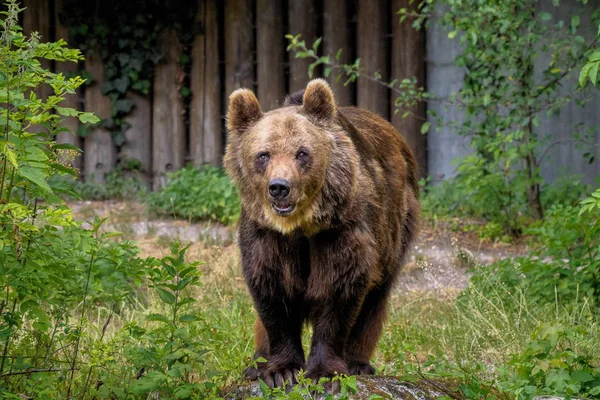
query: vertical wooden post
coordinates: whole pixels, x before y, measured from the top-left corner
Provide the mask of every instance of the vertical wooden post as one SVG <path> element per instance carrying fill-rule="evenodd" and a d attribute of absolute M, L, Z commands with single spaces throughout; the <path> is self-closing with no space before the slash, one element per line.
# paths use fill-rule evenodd
<path fill-rule="evenodd" d="M 194 165 L 199 166 L 206 163 L 216 166 L 220 165 L 222 153 L 221 106 L 221 98 L 219 64 L 219 48 L 218 19 L 216 2 L 212 0 L 199 0 L 196 21 L 202 23 L 204 30 L 202 34 L 197 35 L 194 39 L 191 54 L 192 60 L 190 82 L 192 97 L 190 105 L 190 155 Z"/>
<path fill-rule="evenodd" d="M 283 7 L 283 0 L 257 0 L 256 6 L 257 24 L 257 94 L 262 108 L 266 111 L 279 107 L 283 101 L 285 94 L 284 59 L 285 44 L 282 13 Z"/>
<path fill-rule="evenodd" d="M 408 18 L 400 24 L 399 17 L 396 13 L 401 8 L 416 12 L 418 6 L 409 0 L 392 0 L 392 8 L 390 12 L 392 16 L 392 50 L 391 77 L 401 80 L 407 78 L 416 77 L 418 86 L 424 85 L 425 73 L 425 39 L 423 30 L 418 31 L 412 27 L 412 18 Z M 391 121 L 398 131 L 404 136 L 414 153 L 420 168 L 420 177 L 427 177 L 427 137 L 419 132 L 425 119 L 425 103 L 420 103 L 410 111 L 414 114 L 403 119 L 402 115 L 405 110 L 396 111 L 394 104 L 395 97 L 392 92 L 391 111 Z"/>
<path fill-rule="evenodd" d="M 388 62 L 386 47 L 388 28 L 387 20 L 389 11 L 385 0 L 358 1 L 358 25 L 357 29 L 358 55 L 361 61 L 360 66 L 364 73 L 372 76 L 378 71 L 386 80 L 388 77 Z M 387 119 L 389 115 L 389 91 L 384 85 L 360 77 L 357 82 L 357 106 L 368 109 Z"/>
<path fill-rule="evenodd" d="M 184 107 L 183 100 L 180 93 L 180 89 L 184 76 L 184 72 L 179 64 L 179 59 L 182 49 L 175 30 L 168 30 L 163 33 L 161 42 L 165 57 L 155 68 L 153 90 L 152 149 L 153 190 L 158 190 L 165 186 L 167 178 L 166 173 L 176 171 L 184 166 L 185 154 L 185 144 Z"/>
<path fill-rule="evenodd" d="M 26 8 L 23 15 L 23 27 L 25 35 L 30 36 L 33 32 L 37 32 L 40 36 L 40 42 L 46 42 L 50 41 L 50 26 L 51 20 L 54 16 L 50 16 L 49 4 L 49 0 L 27 0 L 24 4 Z M 36 97 L 45 101 L 54 92 L 48 84 L 44 84 L 35 90 Z M 39 59 L 42 69 L 51 70 L 51 64 L 50 60 L 43 59 Z M 35 133 L 48 131 L 41 125 L 30 126 L 29 131 Z"/>
<path fill-rule="evenodd" d="M 134 101 L 134 107 L 124 120 L 130 127 L 125 133 L 126 140 L 122 147 L 120 156 L 122 160 L 139 160 L 143 172 L 135 175 L 150 188 L 150 176 L 152 169 L 152 105 L 149 97 L 129 92 L 128 97 Z"/>
<path fill-rule="evenodd" d="M 289 0 L 288 5 L 289 33 L 293 35 L 302 34 L 301 39 L 306 42 L 307 47 L 311 47 L 317 37 L 317 17 L 313 0 Z M 290 94 L 304 88 L 309 80 L 308 71 L 309 65 L 315 60 L 309 59 L 297 59 L 293 53 L 290 53 L 289 62 L 289 88 Z"/>
<path fill-rule="evenodd" d="M 63 125 L 72 132 L 59 132 L 56 139 L 57 143 L 70 144 L 81 149 L 82 144 L 81 138 L 78 134 L 78 130 L 79 122 L 77 118 L 63 116 Z M 56 40 L 61 39 L 68 40 L 68 32 L 67 27 L 63 25 L 59 19 L 59 15 L 62 10 L 63 0 L 55 0 L 55 34 Z M 78 110 L 81 109 L 81 104 L 80 91 L 78 90 L 75 94 L 67 95 L 60 105 Z M 56 62 L 56 72 L 63 73 L 64 75 L 76 73 L 78 69 L 77 63 L 71 62 Z M 72 165 L 76 168 L 80 169 L 82 164 L 82 157 L 80 156 L 73 160 Z"/>
<path fill-rule="evenodd" d="M 252 25 L 252 0 L 226 0 L 225 7 L 225 50 L 226 72 L 226 98 L 236 89 L 243 87 L 250 89 L 254 89 L 254 45 Z"/>
<path fill-rule="evenodd" d="M 100 127 L 101 123 L 91 127 L 84 141 L 84 171 L 86 180 L 92 180 L 97 183 L 103 183 L 105 180 L 105 174 L 113 169 L 116 164 L 116 149 L 110 133 L 107 129 Z M 93 53 L 86 55 L 85 68 L 92 78 L 92 83 L 86 88 L 85 95 L 85 110 L 93 113 L 103 120 L 111 117 L 111 104 L 110 99 L 101 93 L 101 87 L 103 79 L 103 66 L 100 57 Z"/>
<path fill-rule="evenodd" d="M 332 58 L 336 56 L 337 52 L 342 49 L 341 57 L 339 62 L 347 64 L 351 62 L 351 48 L 350 37 L 348 1 L 344 0 L 329 0 L 324 2 L 323 38 L 324 54 L 329 54 Z M 335 97 L 338 104 L 344 106 L 352 105 L 352 89 L 350 85 L 344 86 L 346 78 L 344 74 L 336 84 L 336 74 L 332 74 L 328 79 L 331 85 Z"/>

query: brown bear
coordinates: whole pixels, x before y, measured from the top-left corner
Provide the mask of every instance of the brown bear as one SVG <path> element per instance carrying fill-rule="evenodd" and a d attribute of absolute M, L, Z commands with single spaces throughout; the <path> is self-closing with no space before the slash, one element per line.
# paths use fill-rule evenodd
<path fill-rule="evenodd" d="M 255 329 L 256 358 L 262 357 L 267 361 L 247 370 L 245 375 L 251 379 L 261 378 L 271 387 L 295 382 L 298 370 L 306 368 L 308 378 L 332 377 L 336 374 L 374 374 L 370 360 L 382 330 L 389 295 L 416 231 L 419 212 L 416 162 L 406 142 L 390 123 L 371 112 L 352 107 L 337 107 L 330 87 L 323 79 L 310 81 L 305 90 L 287 98 L 283 107 L 264 114 L 252 90 L 239 89 L 230 94 L 228 111 L 228 141 L 224 162 L 227 173 L 239 189 L 242 202 L 238 239 L 241 252 L 243 273 L 258 314 Z M 310 353 L 306 362 L 301 341 L 304 322 L 312 323 L 313 331 Z"/>

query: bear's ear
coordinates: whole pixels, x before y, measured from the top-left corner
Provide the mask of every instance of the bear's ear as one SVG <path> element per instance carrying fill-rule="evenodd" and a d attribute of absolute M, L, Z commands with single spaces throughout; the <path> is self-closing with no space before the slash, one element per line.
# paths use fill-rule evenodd
<path fill-rule="evenodd" d="M 309 82 L 304 93 L 303 100 L 303 106 L 306 113 L 322 120 L 330 120 L 334 118 L 336 114 L 336 105 L 332 90 L 326 81 L 322 79 L 314 79 Z"/>
<path fill-rule="evenodd" d="M 247 89 L 236 89 L 230 96 L 227 117 L 227 126 L 229 131 L 236 131 L 240 134 L 242 134 L 262 117 L 263 114 L 259 103 L 254 93 Z"/>

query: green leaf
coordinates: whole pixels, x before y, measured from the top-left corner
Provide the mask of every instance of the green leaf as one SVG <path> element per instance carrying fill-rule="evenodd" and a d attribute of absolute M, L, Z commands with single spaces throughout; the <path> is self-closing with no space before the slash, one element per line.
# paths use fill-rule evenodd
<path fill-rule="evenodd" d="M 57 106 L 55 108 L 58 112 L 60 114 L 64 116 L 68 116 L 77 117 L 78 113 L 78 111 L 74 109 L 65 107 L 61 107 Z"/>
<path fill-rule="evenodd" d="M 589 75 L 591 69 L 593 65 L 593 63 L 586 63 L 582 68 L 579 75 L 579 82 L 581 87 L 585 87 L 585 82 Z"/>
<path fill-rule="evenodd" d="M 4 147 L 3 152 L 5 155 L 8 161 L 15 169 L 18 165 L 16 153 L 8 147 L 8 144 L 5 144 Z"/>
<path fill-rule="evenodd" d="M 159 314 L 150 314 L 145 317 L 147 321 L 161 322 L 166 323 L 170 323 L 170 320 L 165 315 Z"/>
<path fill-rule="evenodd" d="M 99 118 L 92 113 L 90 112 L 85 112 L 80 114 L 79 115 L 79 119 L 81 123 L 86 124 L 86 123 L 93 124 L 97 124 L 100 120 L 100 118 Z"/>
<path fill-rule="evenodd" d="M 199 320 L 198 316 L 191 314 L 186 314 L 181 316 L 180 315 L 179 321 L 182 322 L 190 322 L 197 321 Z"/>
<path fill-rule="evenodd" d="M 592 84 L 595 86 L 597 82 L 597 79 L 598 69 L 600 65 L 600 62 L 596 62 L 590 70 L 589 73 L 589 78 Z"/>
<path fill-rule="evenodd" d="M 341 61 L 340 60 L 342 53 L 342 48 L 340 48 L 337 52 L 335 58 L 337 61 Z"/>
<path fill-rule="evenodd" d="M 580 24 L 580 17 L 577 15 L 575 15 L 571 17 L 571 32 L 574 33 L 575 33 Z"/>
<path fill-rule="evenodd" d="M 44 190 L 48 193 L 53 193 L 52 190 L 46 181 L 48 176 L 41 170 L 37 168 L 32 167 L 28 165 L 24 165 L 19 169 L 17 169 L 18 174 L 23 178 L 28 180 L 38 186 Z"/>
<path fill-rule="evenodd" d="M 578 371 L 575 371 L 571 373 L 571 379 L 574 381 L 583 383 L 588 382 L 595 380 L 595 379 L 589 372 L 582 370 Z"/>
<path fill-rule="evenodd" d="M 82 151 L 81 149 L 73 145 L 65 143 L 61 143 L 63 144 L 57 144 L 52 146 L 52 149 L 55 150 L 61 149 L 72 150 L 76 151 L 81 153 Z"/>
<path fill-rule="evenodd" d="M 428 121 L 424 123 L 423 124 L 421 127 L 421 131 L 420 129 L 421 134 L 425 134 L 429 131 L 431 123 Z"/>
<path fill-rule="evenodd" d="M 544 21 L 548 21 L 552 19 L 552 17 L 550 13 L 546 12 L 541 12 L 539 15 L 540 19 Z"/>
<path fill-rule="evenodd" d="M 455 30 L 448 33 L 448 38 L 451 39 L 455 39 L 453 38 L 457 35 L 457 31 Z"/>
<path fill-rule="evenodd" d="M 319 37 L 313 44 L 312 48 L 316 54 L 318 48 L 322 41 L 322 37 Z"/>
<path fill-rule="evenodd" d="M 158 293 L 161 300 L 170 305 L 174 305 L 176 303 L 176 299 L 175 295 L 171 292 L 165 289 L 156 287 L 157 288 L 155 288 Z"/>

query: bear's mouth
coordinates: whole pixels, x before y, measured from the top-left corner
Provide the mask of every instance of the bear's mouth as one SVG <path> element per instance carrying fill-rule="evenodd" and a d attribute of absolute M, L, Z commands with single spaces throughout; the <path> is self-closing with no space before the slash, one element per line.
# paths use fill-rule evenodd
<path fill-rule="evenodd" d="M 286 203 L 272 203 L 272 206 L 276 213 L 281 216 L 286 216 L 290 214 L 295 209 L 295 205 L 294 204 Z"/>

